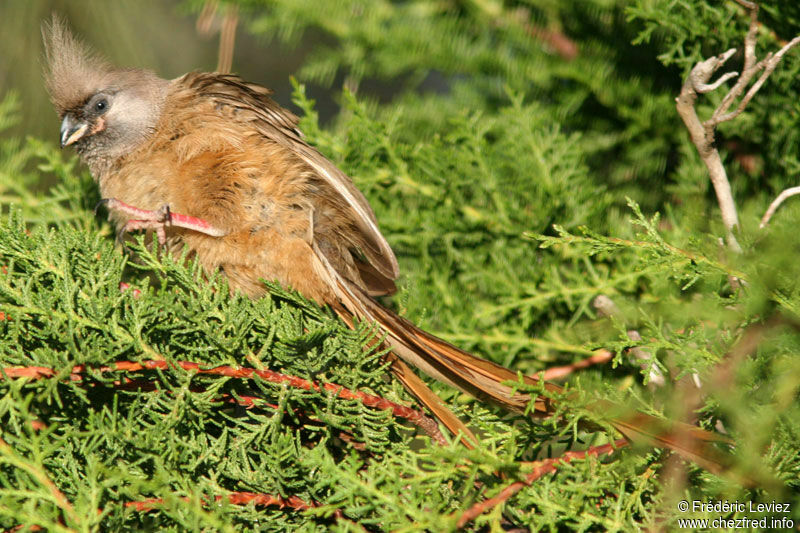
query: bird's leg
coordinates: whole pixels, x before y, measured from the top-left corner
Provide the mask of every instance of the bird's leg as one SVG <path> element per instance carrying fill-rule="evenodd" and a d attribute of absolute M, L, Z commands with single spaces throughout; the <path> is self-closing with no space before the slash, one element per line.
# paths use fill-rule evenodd
<path fill-rule="evenodd" d="M 181 227 L 216 237 L 223 237 L 227 232 L 214 226 L 202 219 L 186 215 L 171 212 L 169 206 L 165 205 L 157 210 L 146 210 L 135 207 L 113 198 L 106 198 L 99 201 L 98 206 L 103 205 L 110 211 L 117 211 L 136 218 L 126 222 L 119 232 L 120 236 L 130 231 L 151 229 L 155 231 L 160 245 L 164 244 L 166 239 L 165 230 L 167 226 Z"/>

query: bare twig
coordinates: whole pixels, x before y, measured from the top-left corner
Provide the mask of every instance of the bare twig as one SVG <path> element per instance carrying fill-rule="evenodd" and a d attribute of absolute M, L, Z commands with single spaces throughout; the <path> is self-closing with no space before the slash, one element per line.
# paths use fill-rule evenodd
<path fill-rule="evenodd" d="M 771 218 L 780 205 L 787 199 L 792 196 L 800 194 L 800 185 L 795 187 L 788 188 L 783 191 L 772 201 L 761 220 L 759 228 L 763 229 L 769 222 Z"/>
<path fill-rule="evenodd" d="M 230 73 L 232 68 L 232 61 L 234 52 L 236 29 L 238 21 L 238 7 L 235 5 L 229 5 L 223 18 L 220 36 L 217 71 L 223 73 Z"/>
<path fill-rule="evenodd" d="M 716 89 L 728 80 L 737 76 L 739 74 L 736 72 L 728 72 L 720 77 L 718 80 L 710 84 L 707 84 L 698 82 L 695 89 L 698 93 L 705 93 L 710 92 Z M 729 50 L 728 52 L 736 51 L 734 50 Z"/>
<path fill-rule="evenodd" d="M 800 36 L 793 39 L 773 55 L 772 53 L 768 53 L 764 59 L 755 64 L 752 68 L 754 74 L 759 70 L 764 69 L 758 80 L 752 85 L 740 102 L 736 110 L 723 115 L 719 114 L 721 107 L 714 113 L 709 123 L 715 126 L 720 123 L 731 120 L 739 115 L 765 82 L 768 77 L 774 70 L 784 55 L 792 48 L 800 44 Z M 741 79 L 744 79 L 744 74 Z"/>
<path fill-rule="evenodd" d="M 713 134 L 713 130 L 720 122 L 719 117 L 727 111 L 735 100 L 739 97 L 750 82 L 752 78 L 759 69 L 756 59 L 755 50 L 758 31 L 757 11 L 756 7 L 750 10 L 750 22 L 748 30 L 744 40 L 744 61 L 742 73 L 737 82 L 725 96 L 719 106 L 713 113 L 711 118 L 704 123 L 704 127 Z"/>
<path fill-rule="evenodd" d="M 235 40 L 236 28 L 238 21 L 238 7 L 234 5 L 226 5 L 220 6 L 218 0 L 208 0 L 204 5 L 202 10 L 196 21 L 196 28 L 199 34 L 210 37 L 217 29 L 220 33 L 220 39 L 218 53 L 218 61 L 216 71 L 222 73 L 227 73 L 231 71 Z M 219 18 L 218 14 L 224 10 L 224 12 Z"/>
<path fill-rule="evenodd" d="M 213 32 L 213 25 L 218 6 L 218 2 L 215 0 L 208 0 L 204 5 L 196 21 L 196 29 L 198 33 L 204 36 L 210 36 Z"/>
<path fill-rule="evenodd" d="M 697 95 L 716 89 L 726 81 L 736 76 L 736 72 L 728 72 L 712 83 L 708 83 L 712 75 L 736 52 L 734 48 L 720 55 L 700 62 L 692 69 L 683 86 L 680 94 L 676 99 L 676 108 L 689 132 L 691 139 L 706 167 L 715 190 L 723 221 L 727 233 L 726 237 L 728 248 L 741 253 L 741 249 L 733 233 L 739 224 L 737 212 L 729 181 L 719 153 L 715 145 L 716 128 L 719 124 L 736 118 L 744 109 L 761 87 L 785 54 L 800 43 L 800 36 L 785 45 L 775 54 L 770 53 L 760 61 L 756 61 L 756 46 L 758 31 L 758 5 L 748 0 L 735 0 L 738 4 L 749 10 L 750 22 L 747 34 L 744 40 L 744 59 L 743 70 L 736 83 L 725 96 L 710 118 L 703 122 L 698 118 L 695 107 Z M 737 99 L 741 99 L 734 111 L 728 111 Z M 763 71 L 757 80 L 750 86 L 751 81 L 759 71 Z"/>
<path fill-rule="evenodd" d="M 740 247 L 734 236 L 733 231 L 738 225 L 738 217 L 729 182 L 719 153 L 714 145 L 714 134 L 713 129 L 709 132 L 700 121 L 695 109 L 695 104 L 698 92 L 706 91 L 711 75 L 736 51 L 732 49 L 720 55 L 699 63 L 691 71 L 676 101 L 677 110 L 688 130 L 691 138 L 708 170 L 710 178 L 714 187 L 722 215 L 723 222 L 728 233 L 727 238 L 729 246 L 734 250 L 740 252 Z"/>

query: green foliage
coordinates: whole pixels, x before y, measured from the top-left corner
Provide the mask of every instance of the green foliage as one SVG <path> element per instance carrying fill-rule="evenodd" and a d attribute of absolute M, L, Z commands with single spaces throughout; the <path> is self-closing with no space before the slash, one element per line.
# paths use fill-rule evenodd
<path fill-rule="evenodd" d="M 129 373 L 96 370 L 117 361 L 164 360 L 264 368 L 322 382 L 333 382 L 408 405 L 414 402 L 387 373 L 368 323 L 351 332 L 331 313 L 278 286 L 258 302 L 230 295 L 223 280 L 178 257 L 163 257 L 137 240 L 126 255 L 114 246 L 111 228 L 92 214 L 98 193 L 75 159 L 38 140 L 0 139 L 0 266 L 0 367 L 52 367 L 57 378 L 0 380 L 0 529 L 28 523 L 54 530 L 453 530 L 461 512 L 527 475 L 532 461 L 615 439 L 610 431 L 590 431 L 579 419 L 604 424 L 590 408 L 598 396 L 655 414 L 697 419 L 704 428 L 723 427 L 736 441 L 733 474 L 755 480 L 751 489 L 688 465 L 685 474 L 664 451 L 635 450 L 563 465 L 469 524 L 467 528 L 596 529 L 676 528 L 678 518 L 717 516 L 677 512 L 678 500 L 778 501 L 791 503 L 790 518 L 800 522 L 800 420 L 798 239 L 800 208 L 789 200 L 766 231 L 755 228 L 773 193 L 797 180 L 797 53 L 788 54 L 743 116 L 721 129 L 720 144 L 740 207 L 742 255 L 719 247 L 720 222 L 703 167 L 674 110 L 674 96 L 695 61 L 741 45 L 747 16 L 733 1 L 614 0 L 498 2 L 357 2 L 240 0 L 248 30 L 291 45 L 315 31 L 326 39 L 297 76 L 307 82 L 347 81 L 335 125 L 322 128 L 303 84 L 295 83 L 294 97 L 308 139 L 352 177 L 368 197 L 405 273 L 391 306 L 432 333 L 527 374 L 582 360 L 600 347 L 614 351 L 613 365 L 591 367 L 572 377 L 559 416 L 540 424 L 499 412 L 442 385 L 431 385 L 482 437 L 479 450 L 438 445 L 388 413 L 322 393 L 272 383 L 170 370 Z M 763 5 L 759 57 L 800 31 L 795 5 Z M 259 492 L 321 504 L 308 511 L 207 501 L 230 491 Z M 389 102 L 371 97 L 368 88 L 377 79 L 397 85 Z M 0 106 L 0 127 L 10 125 L 20 97 L 8 96 Z M 619 309 L 606 317 L 593 306 L 598 295 L 610 297 Z M 700 116 L 707 116 L 724 92 L 701 96 Z M 163 498 L 153 511 L 137 511 L 124 503 Z M 552 36 L 568 39 L 578 52 L 570 60 Z M 258 396 L 248 410 L 223 400 Z M 93 367 L 74 382 L 68 377 L 74 365 Z M 656 370 L 667 378 L 664 386 L 647 385 Z M 41 176 L 58 178 L 45 193 Z M 142 293 L 118 290 L 123 280 Z M 739 354 L 742 338 L 755 346 Z"/>
<path fill-rule="evenodd" d="M 453 529 L 460 512 L 487 492 L 498 492 L 507 482 L 497 475 L 524 476 L 521 460 L 534 458 L 548 446 L 565 447 L 554 429 L 510 424 L 480 404 L 454 408 L 487 435 L 480 450 L 469 452 L 456 445 L 441 447 L 416 434 L 385 411 L 338 399 L 323 391 L 307 391 L 255 380 L 213 377 L 175 369 L 140 373 L 102 372 L 98 369 L 115 362 L 159 359 L 198 362 L 207 366 L 234 365 L 255 366 L 368 392 L 406 404 L 412 402 L 397 382 L 387 380 L 385 364 L 370 345 L 375 333 L 368 323 L 352 332 L 330 313 L 275 285 L 270 296 L 254 301 L 230 295 L 222 278 L 205 279 L 198 266 L 181 258 L 161 257 L 140 240 L 130 245 L 135 261 L 114 248 L 111 229 L 91 214 L 96 193 L 86 194 L 91 182 L 86 174 L 74 175 L 75 158 L 67 160 L 52 147 L 31 139 L 13 153 L 18 170 L 36 163 L 38 171 L 61 172 L 61 182 L 44 195 L 19 196 L 0 222 L 0 255 L 4 269 L 0 281 L 0 350 L 3 368 L 44 367 L 57 371 L 52 380 L 3 379 L 0 415 L 2 419 L 0 525 L 36 524 L 49 529 L 239 529 L 349 528 L 347 520 L 378 528 Z M 323 506 L 305 513 L 252 506 L 217 505 L 208 510 L 206 500 L 230 491 L 294 496 Z M 598 468 L 616 470 L 625 463 L 602 464 L 592 459 L 569 475 L 589 479 Z M 155 512 L 138 511 L 123 504 L 162 498 Z M 361 109 L 361 128 L 365 137 L 382 128 Z M 247 396 L 260 398 L 249 410 L 222 401 Z M 76 364 L 91 368 L 78 381 L 69 378 Z M 586 505 L 574 501 L 581 494 L 565 495 L 564 505 Z M 333 519 L 333 510 L 343 511 L 346 521 Z M 123 279 L 133 286 L 120 292 Z M 59 221 L 62 210 L 73 215 Z"/>
<path fill-rule="evenodd" d="M 405 112 L 424 117 L 413 138 L 431 134 L 431 122 L 468 110 L 494 113 L 507 102 L 508 89 L 525 101 L 536 101 L 546 118 L 568 131 L 580 131 L 583 138 L 581 154 L 601 178 L 596 180 L 634 198 L 651 206 L 659 206 L 665 199 L 659 186 L 643 194 L 640 184 L 659 185 L 670 170 L 670 155 L 680 141 L 677 116 L 672 111 L 672 96 L 678 84 L 677 73 L 665 70 L 653 60 L 658 51 L 630 44 L 637 34 L 637 28 L 625 22 L 624 1 L 590 0 L 579 2 L 528 1 L 509 8 L 499 1 L 435 2 L 424 0 L 405 2 L 371 2 L 261 1 L 241 2 L 253 10 L 250 27 L 255 32 L 293 44 L 308 30 L 320 31 L 332 40 L 330 46 L 316 48 L 299 75 L 305 80 L 329 84 L 339 73 L 355 84 L 365 78 L 377 78 L 423 90 L 423 108 L 416 103 Z M 567 40 L 576 52 L 561 51 L 557 44 Z M 436 125 L 446 130 L 447 122 Z"/>
<path fill-rule="evenodd" d="M 519 229 L 546 231 L 555 221 L 572 227 L 584 220 L 597 220 L 612 201 L 602 185 L 594 182 L 573 146 L 581 141 L 579 134 L 562 134 L 537 104 L 526 104 L 514 96 L 494 114 L 478 114 L 466 110 L 448 119 L 446 130 L 427 139 L 409 140 L 402 107 L 380 121 L 372 117 L 367 107 L 346 93 L 344 97 L 347 112 L 342 127 L 348 134 L 336 145 L 323 135 L 321 146 L 347 173 L 360 178 L 358 183 L 381 216 L 382 228 L 407 269 L 418 274 L 410 277 L 401 299 L 406 311 L 413 316 L 426 316 L 419 324 L 473 349 L 480 346 L 489 357 L 504 354 L 500 362 L 513 365 L 516 351 L 532 347 L 529 334 L 548 309 L 510 320 L 496 309 L 498 299 L 519 298 L 534 288 L 544 275 L 539 264 L 528 259 L 535 250 Z M 469 294 L 475 312 L 464 314 L 461 294 Z M 482 331 L 474 340 L 452 336 L 454 332 Z M 301 94 L 295 101 L 306 112 L 310 103 Z M 509 351 L 506 339 L 517 337 L 516 346 Z M 315 132 L 313 125 L 300 122 L 305 131 Z M 492 327 L 496 333 L 483 336 Z M 491 342 L 492 337 L 504 340 Z"/>

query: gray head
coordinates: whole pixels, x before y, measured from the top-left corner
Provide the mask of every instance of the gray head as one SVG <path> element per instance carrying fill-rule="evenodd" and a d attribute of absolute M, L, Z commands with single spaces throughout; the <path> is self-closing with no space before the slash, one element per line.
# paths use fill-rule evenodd
<path fill-rule="evenodd" d="M 115 69 L 72 35 L 63 20 L 56 16 L 42 27 L 46 56 L 45 81 L 53 104 L 61 120 L 61 146 L 74 145 L 84 161 L 88 163 L 97 177 L 97 172 L 121 156 L 135 149 L 149 137 L 158 121 L 169 82 L 158 77 L 150 71 L 135 69 Z"/>

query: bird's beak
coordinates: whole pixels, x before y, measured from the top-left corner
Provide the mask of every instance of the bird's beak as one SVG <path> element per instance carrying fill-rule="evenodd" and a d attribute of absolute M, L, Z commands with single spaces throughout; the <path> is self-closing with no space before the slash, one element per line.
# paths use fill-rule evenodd
<path fill-rule="evenodd" d="M 60 130 L 61 138 L 60 136 L 61 147 L 63 148 L 72 144 L 84 136 L 89 131 L 89 125 L 85 122 L 79 122 L 70 114 L 64 115 Z"/>

